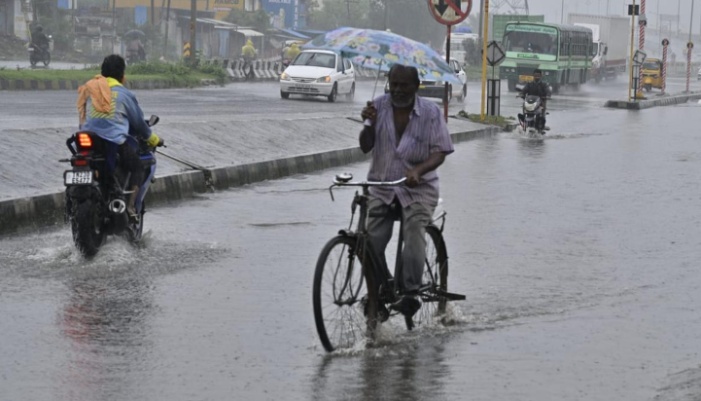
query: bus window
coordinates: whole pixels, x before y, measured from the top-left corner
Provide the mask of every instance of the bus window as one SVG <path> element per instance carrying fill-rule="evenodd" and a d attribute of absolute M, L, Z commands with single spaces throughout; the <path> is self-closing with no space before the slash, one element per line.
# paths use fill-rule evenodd
<path fill-rule="evenodd" d="M 510 31 L 505 33 L 503 40 L 503 44 L 506 51 L 521 52 L 548 54 L 557 54 L 557 34 L 546 33 L 542 32 L 532 32 Z"/>

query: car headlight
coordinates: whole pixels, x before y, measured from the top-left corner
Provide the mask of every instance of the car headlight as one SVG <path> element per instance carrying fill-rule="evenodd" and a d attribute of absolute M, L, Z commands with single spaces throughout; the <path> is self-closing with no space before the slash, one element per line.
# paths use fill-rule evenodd
<path fill-rule="evenodd" d="M 280 77 L 281 80 L 287 80 L 289 79 L 289 75 L 287 73 L 283 72 Z"/>
<path fill-rule="evenodd" d="M 316 82 L 321 83 L 330 83 L 331 81 L 331 77 L 329 76 L 323 76 L 325 77 L 318 78 L 316 81 Z"/>

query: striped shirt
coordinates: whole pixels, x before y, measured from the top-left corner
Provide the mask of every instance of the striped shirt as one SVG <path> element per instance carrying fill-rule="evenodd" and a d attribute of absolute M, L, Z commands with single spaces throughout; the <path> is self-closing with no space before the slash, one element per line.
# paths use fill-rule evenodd
<path fill-rule="evenodd" d="M 434 103 L 417 96 L 407 126 L 398 144 L 395 130 L 392 105 L 390 95 L 386 94 L 375 98 L 374 103 L 377 113 L 375 128 L 375 138 L 370 169 L 366 178 L 370 181 L 393 181 L 405 177 L 407 171 L 427 160 L 430 154 L 440 152 L 448 154 L 454 151 L 447 125 L 439 107 Z M 391 203 L 396 196 L 404 208 L 416 201 L 432 208 L 437 205 L 439 194 L 439 181 L 437 171 L 433 170 L 422 176 L 419 185 L 413 188 L 407 186 L 385 187 L 371 187 L 369 192 L 387 204 Z"/>

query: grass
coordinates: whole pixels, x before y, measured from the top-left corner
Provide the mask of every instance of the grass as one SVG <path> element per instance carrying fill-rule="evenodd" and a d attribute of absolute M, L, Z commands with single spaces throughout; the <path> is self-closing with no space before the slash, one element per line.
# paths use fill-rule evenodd
<path fill-rule="evenodd" d="M 128 66 L 126 72 L 126 80 L 134 82 L 156 80 L 169 82 L 172 87 L 187 87 L 200 86 L 203 80 L 213 80 L 220 84 L 226 83 L 227 73 L 223 68 L 208 64 L 203 64 L 194 69 L 188 67 L 181 63 L 172 64 L 161 62 L 149 62 Z M 75 70 L 27 69 L 0 68 L 0 78 L 11 80 L 37 80 L 44 81 L 75 80 L 83 82 L 100 73 L 99 66 L 92 66 L 85 69 Z"/>
<path fill-rule="evenodd" d="M 471 121 L 477 123 L 497 126 L 503 129 L 506 129 L 510 126 L 516 124 L 515 118 L 511 116 L 507 117 L 501 116 L 486 116 L 484 121 L 481 120 L 481 114 L 469 114 L 461 110 L 458 114 L 460 117 L 469 119 Z"/>

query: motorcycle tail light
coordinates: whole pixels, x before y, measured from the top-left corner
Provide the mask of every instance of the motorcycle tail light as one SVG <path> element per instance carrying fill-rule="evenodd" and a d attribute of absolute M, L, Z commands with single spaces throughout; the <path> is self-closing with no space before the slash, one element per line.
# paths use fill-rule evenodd
<path fill-rule="evenodd" d="M 78 146 L 81 148 L 87 149 L 92 148 L 93 145 L 92 140 L 89 134 L 85 133 L 79 133 L 78 132 L 77 137 Z"/>

